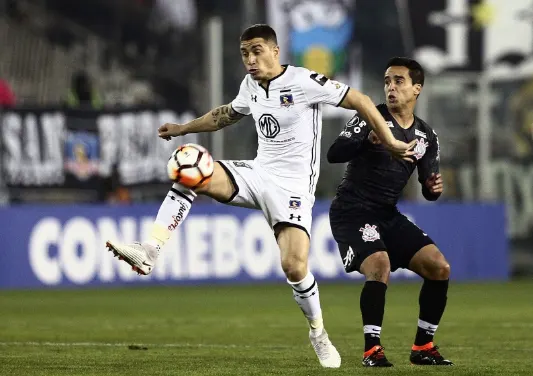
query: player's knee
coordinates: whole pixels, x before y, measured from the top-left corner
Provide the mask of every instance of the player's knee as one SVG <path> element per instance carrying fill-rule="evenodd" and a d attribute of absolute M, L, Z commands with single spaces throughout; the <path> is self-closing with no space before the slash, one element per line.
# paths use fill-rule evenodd
<path fill-rule="evenodd" d="M 195 189 L 195 193 L 205 195 L 213 198 L 219 201 L 225 202 L 231 198 L 237 188 L 230 177 L 226 171 L 219 162 L 216 162 L 215 165 L 212 178 L 210 180 L 207 184 L 201 187 Z"/>
<path fill-rule="evenodd" d="M 425 263 L 423 267 L 424 273 L 421 275 L 425 278 L 432 280 L 445 280 L 449 279 L 451 270 L 449 264 L 446 260 L 443 255 L 439 253 L 438 256 L 428 259 Z"/>
<path fill-rule="evenodd" d="M 436 264 L 434 268 L 433 279 L 438 280 L 445 280 L 449 279 L 451 270 L 450 266 L 446 260 L 439 260 Z"/>
<path fill-rule="evenodd" d="M 379 281 L 384 283 L 388 283 L 389 278 L 391 269 L 390 262 L 389 258 L 386 252 L 382 251 L 383 252 L 377 252 L 371 255 L 365 259 L 361 265 L 361 271 L 365 276 L 368 281 Z"/>
<path fill-rule="evenodd" d="M 305 259 L 301 257 L 295 256 L 284 257 L 281 261 L 282 270 L 283 270 L 288 280 L 293 282 L 297 282 L 303 280 L 307 274 L 307 263 Z"/>

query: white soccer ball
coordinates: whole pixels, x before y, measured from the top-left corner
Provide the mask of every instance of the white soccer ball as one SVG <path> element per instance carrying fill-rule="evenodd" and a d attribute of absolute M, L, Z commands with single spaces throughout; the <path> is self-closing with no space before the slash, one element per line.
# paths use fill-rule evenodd
<path fill-rule="evenodd" d="M 172 154 L 167 164 L 167 172 L 170 179 L 175 182 L 192 189 L 204 186 L 210 181 L 214 170 L 214 162 L 212 157 L 208 151 L 200 145 L 190 143 L 178 147 Z"/>

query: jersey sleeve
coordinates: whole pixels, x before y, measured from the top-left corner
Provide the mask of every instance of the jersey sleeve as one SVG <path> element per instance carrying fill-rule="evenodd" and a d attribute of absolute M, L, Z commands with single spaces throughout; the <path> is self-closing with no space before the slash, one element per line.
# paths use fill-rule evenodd
<path fill-rule="evenodd" d="M 243 115 L 250 115 L 251 111 L 249 106 L 249 102 L 250 95 L 246 83 L 246 77 L 242 82 L 240 86 L 239 92 L 235 99 L 231 103 L 231 107 L 237 112 Z"/>
<path fill-rule="evenodd" d="M 362 119 L 357 112 L 356 112 L 352 118 L 347 122 L 343 130 L 329 149 L 327 154 L 327 158 L 330 163 L 342 163 L 347 162 L 354 158 L 368 137 L 370 132 L 370 128 L 365 120 Z"/>
<path fill-rule="evenodd" d="M 417 165 L 418 171 L 418 179 L 422 187 L 422 191 L 425 198 L 432 201 L 436 200 L 440 195 L 432 195 L 429 191 L 425 185 L 426 180 L 434 173 L 437 174 L 440 170 L 440 147 L 438 137 L 434 130 L 427 133 L 433 136 L 429 139 L 426 152 L 420 160 Z"/>
<path fill-rule="evenodd" d="M 335 106 L 339 106 L 348 92 L 349 86 L 345 84 L 332 80 L 323 75 L 310 71 L 305 70 L 305 77 L 302 77 L 301 83 L 306 96 L 310 104 L 314 104 L 323 103 Z"/>

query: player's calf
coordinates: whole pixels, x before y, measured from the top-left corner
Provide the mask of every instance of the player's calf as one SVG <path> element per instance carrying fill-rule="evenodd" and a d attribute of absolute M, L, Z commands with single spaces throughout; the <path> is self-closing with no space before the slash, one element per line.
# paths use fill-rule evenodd
<path fill-rule="evenodd" d="M 287 276 L 287 281 L 292 288 L 293 292 L 293 297 L 303 313 L 308 322 L 309 328 L 309 338 L 321 365 L 326 368 L 338 368 L 341 364 L 341 357 L 337 350 L 331 342 L 324 326 L 320 302 L 318 285 L 313 274 L 308 269 L 308 264 L 307 260 L 309 249 L 309 237 L 302 229 L 284 224 L 279 224 L 275 226 L 275 234 L 281 253 L 282 268 Z"/>
<path fill-rule="evenodd" d="M 361 292 L 360 299 L 360 308 L 362 317 L 365 346 L 365 359 L 370 356 L 369 351 L 373 349 L 381 348 L 381 332 L 384 314 L 386 290 L 391 268 L 388 256 L 385 251 L 378 251 L 365 258 L 361 265 L 360 270 L 366 277 L 366 281 Z M 375 364 L 388 363 L 388 361 L 380 361 L 384 357 L 382 351 L 378 351 L 370 357 L 366 365 Z"/>
<path fill-rule="evenodd" d="M 433 340 L 446 307 L 450 272 L 450 268 L 448 263 L 442 254 L 433 243 L 424 247 L 414 255 L 409 264 L 409 268 L 416 272 L 424 278 L 424 282 L 420 291 L 419 300 L 420 309 L 417 330 L 413 347 L 414 351 L 433 348 Z M 419 364 L 422 362 L 430 363 L 441 362 L 437 350 L 425 351 L 421 353 L 414 353 L 414 363 Z"/>

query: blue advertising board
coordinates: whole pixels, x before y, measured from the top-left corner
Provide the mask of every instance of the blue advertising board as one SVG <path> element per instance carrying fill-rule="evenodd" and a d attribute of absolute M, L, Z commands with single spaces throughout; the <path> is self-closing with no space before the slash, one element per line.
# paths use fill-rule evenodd
<path fill-rule="evenodd" d="M 274 237 L 261 212 L 216 204 L 199 204 L 194 206 L 190 214 L 163 249 L 157 265 L 150 276 L 137 276 L 126 263 L 120 262 L 105 249 L 105 240 L 112 239 L 128 242 L 146 238 L 158 209 L 158 204 L 124 206 L 92 205 L 48 206 L 14 206 L 0 209 L 0 237 L 2 241 L 0 287 L 4 289 L 25 288 L 149 284 L 241 283 L 268 281 L 284 281 L 279 252 Z M 503 205 L 461 204 L 426 204 L 420 205 L 401 205 L 400 209 L 435 240 L 450 262 L 453 280 L 505 280 L 509 274 L 508 248 L 505 232 L 505 214 Z M 329 202 L 319 202 L 315 205 L 311 242 L 310 267 L 318 280 L 357 280 L 363 277 L 357 273 L 346 274 L 330 229 L 328 214 Z M 408 270 L 401 269 L 393 274 L 392 279 L 410 279 L 418 277 Z"/>

